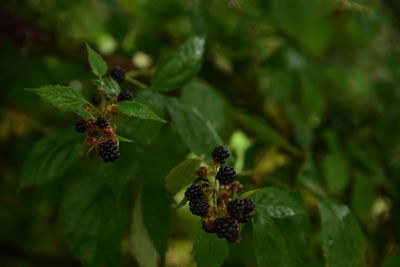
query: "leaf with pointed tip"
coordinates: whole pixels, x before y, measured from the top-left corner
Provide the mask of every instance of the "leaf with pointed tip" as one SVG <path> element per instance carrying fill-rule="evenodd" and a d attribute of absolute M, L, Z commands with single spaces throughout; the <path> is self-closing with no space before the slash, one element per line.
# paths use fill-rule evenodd
<path fill-rule="evenodd" d="M 182 207 L 185 206 L 185 205 L 187 202 L 188 201 L 186 197 L 182 197 L 184 198 L 173 208 L 178 209 Z"/>
<path fill-rule="evenodd" d="M 326 261 L 326 266 L 357 267 L 365 266 L 366 252 L 366 245 L 364 236 L 357 222 L 351 213 L 348 207 L 333 200 L 325 198 L 321 198 L 318 202 L 321 217 L 323 250 Z"/>
<path fill-rule="evenodd" d="M 299 196 L 290 191 L 280 189 L 271 187 L 261 190 L 252 197 L 256 205 L 252 220 L 254 235 L 254 245 L 257 261 L 259 266 L 271 267 L 304 266 L 309 262 L 309 243 L 307 238 L 310 236 L 310 225 L 306 209 L 299 199 Z"/>
<path fill-rule="evenodd" d="M 117 135 L 116 135 L 119 141 L 124 142 L 132 143 L 134 141 L 127 138 Z"/>
<path fill-rule="evenodd" d="M 134 117 L 124 116 L 125 117 L 118 126 L 118 132 L 122 135 L 139 143 L 143 145 L 147 145 L 157 138 L 163 125 L 157 121 L 151 120 L 139 120 Z M 138 92 L 135 96 L 135 100 L 140 103 L 144 104 L 148 107 L 162 119 L 165 115 L 164 100 L 164 96 L 154 91 L 150 90 L 143 90 Z"/>
<path fill-rule="evenodd" d="M 166 121 L 162 119 L 157 115 L 149 108 L 145 105 L 141 103 L 134 101 L 124 101 L 117 104 L 118 109 L 124 114 L 130 116 L 135 117 L 146 120 L 152 120 L 161 122 L 165 123 Z"/>
<path fill-rule="evenodd" d="M 183 104 L 174 98 L 167 98 L 167 108 L 176 126 L 178 131 L 186 145 L 190 148 L 192 152 L 199 156 L 204 156 L 207 162 L 212 162 L 211 152 L 215 147 L 222 144 L 222 142 L 215 130 L 210 124 L 198 111 L 198 110 Z"/>
<path fill-rule="evenodd" d="M 241 195 L 240 194 L 240 199 L 242 199 L 247 198 L 256 193 L 262 190 L 260 187 L 259 189 L 257 189 L 249 191 L 246 192 Z"/>
<path fill-rule="evenodd" d="M 152 80 L 152 87 L 159 91 L 170 91 L 181 87 L 195 77 L 201 66 L 203 54 L 204 53 L 205 37 L 195 36 L 186 41 L 174 55 L 157 66 L 157 68 Z"/>
<path fill-rule="evenodd" d="M 153 267 L 157 267 L 159 260 L 159 255 L 152 242 L 143 221 L 144 220 L 142 210 L 141 195 L 137 195 L 132 216 L 133 219 L 131 225 L 129 238 L 130 244 L 130 249 L 131 253 L 135 258 L 140 266 Z"/>
<path fill-rule="evenodd" d="M 92 116 L 85 107 L 86 106 L 92 107 L 92 105 L 86 101 L 84 97 L 77 91 L 69 87 L 58 85 L 46 85 L 41 87 L 35 88 L 28 88 L 25 90 L 31 91 L 39 95 L 43 99 L 51 104 L 55 107 L 61 110 L 66 111 L 71 111 L 82 117 L 87 118 Z"/>
<path fill-rule="evenodd" d="M 92 71 L 94 74 L 100 77 L 106 74 L 108 68 L 106 63 L 100 55 L 95 51 L 87 44 L 86 45 L 88 56 L 88 60 L 90 64 Z"/>

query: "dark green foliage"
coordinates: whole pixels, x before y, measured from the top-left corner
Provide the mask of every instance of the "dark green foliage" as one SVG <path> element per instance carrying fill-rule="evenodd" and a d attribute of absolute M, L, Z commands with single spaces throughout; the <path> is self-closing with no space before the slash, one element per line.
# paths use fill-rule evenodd
<path fill-rule="evenodd" d="M 399 266 L 400 228 L 400 135 L 397 129 L 400 124 L 400 33 L 400 3 L 387 0 L 230 0 L 218 1 L 186 0 L 43 1 L 3 1 L 0 5 L 1 73 L 0 154 L 0 232 L 1 264 L 8 267 L 65 266 L 198 266 L 202 267 L 233 266 L 293 267 L 300 266 Z M 213 221 L 196 224 L 201 218 L 190 214 L 204 215 L 217 192 L 211 192 L 216 175 L 224 191 L 240 182 L 246 190 L 239 188 L 226 201 L 229 214 L 217 224 Z M 211 166 L 206 177 L 197 170 L 207 164 Z M 184 191 L 194 183 L 207 193 L 202 196 L 198 188 Z M 222 148 L 211 154 L 214 148 L 222 145 L 229 147 L 229 153 Z M 218 175 L 213 172 L 220 164 L 225 164 Z M 251 205 L 249 198 L 256 204 L 250 216 Z"/>

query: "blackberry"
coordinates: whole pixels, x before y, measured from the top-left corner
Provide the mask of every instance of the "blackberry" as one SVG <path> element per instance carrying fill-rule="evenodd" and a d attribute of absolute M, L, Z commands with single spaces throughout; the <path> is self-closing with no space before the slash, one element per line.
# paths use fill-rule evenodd
<path fill-rule="evenodd" d="M 116 142 L 112 140 L 108 140 L 108 141 L 101 143 L 99 147 L 99 153 L 102 158 L 103 158 L 104 162 L 112 162 L 119 158 L 120 154 L 120 151 L 118 147 Z"/>
<path fill-rule="evenodd" d="M 86 132 L 87 128 L 87 125 L 85 120 L 79 120 L 75 122 L 75 131 L 81 133 L 82 133 Z"/>
<path fill-rule="evenodd" d="M 125 70 L 120 67 L 116 66 L 111 69 L 109 74 L 111 77 L 112 78 L 119 83 L 120 83 L 124 82 L 125 78 Z"/>
<path fill-rule="evenodd" d="M 228 211 L 231 216 L 236 219 L 241 223 L 244 223 L 249 221 L 251 217 L 251 213 L 254 209 L 255 208 L 255 204 L 252 200 L 248 199 L 237 199 L 228 203 Z"/>
<path fill-rule="evenodd" d="M 203 198 L 203 191 L 201 186 L 197 185 L 192 185 L 186 190 L 185 195 L 185 196 L 189 201 L 200 200 Z"/>
<path fill-rule="evenodd" d="M 229 184 L 234 180 L 236 176 L 236 172 L 234 168 L 229 166 L 223 166 L 222 168 L 221 166 L 216 176 L 216 179 L 218 179 L 220 183 L 224 185 Z"/>
<path fill-rule="evenodd" d="M 226 147 L 222 146 L 218 146 L 213 150 L 212 155 L 214 161 L 222 164 L 226 162 L 224 161 L 230 156 L 230 152 L 229 151 Z"/>
<path fill-rule="evenodd" d="M 128 90 L 124 90 L 120 92 L 118 96 L 118 100 L 119 102 L 124 101 L 131 101 L 133 98 L 133 93 Z"/>
<path fill-rule="evenodd" d="M 251 214 L 247 214 L 243 216 L 239 219 L 238 220 L 239 223 L 246 223 L 250 221 L 251 219 Z"/>
<path fill-rule="evenodd" d="M 254 201 L 253 201 L 250 199 L 243 199 L 243 200 L 245 203 L 245 208 L 247 213 L 252 213 L 250 212 L 254 211 L 255 207 L 255 205 Z"/>
<path fill-rule="evenodd" d="M 199 216 L 201 216 L 201 217 L 207 214 L 209 209 L 209 204 L 206 202 L 202 200 L 197 200 L 189 202 L 190 212 L 191 210 L 192 214 Z"/>
<path fill-rule="evenodd" d="M 235 221 L 227 219 L 220 218 L 215 221 L 215 227 L 217 236 L 221 238 L 226 238 L 229 242 L 233 243 L 233 242 L 237 241 L 240 235 L 240 229 L 238 225 L 237 225 Z"/>
<path fill-rule="evenodd" d="M 103 117 L 101 117 L 96 120 L 96 125 L 101 128 L 104 128 L 108 126 L 109 124 L 107 120 Z"/>

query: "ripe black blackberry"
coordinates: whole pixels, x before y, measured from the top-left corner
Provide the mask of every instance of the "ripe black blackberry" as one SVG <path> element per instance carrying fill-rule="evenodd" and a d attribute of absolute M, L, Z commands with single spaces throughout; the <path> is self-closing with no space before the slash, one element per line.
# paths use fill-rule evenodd
<path fill-rule="evenodd" d="M 104 128 L 108 126 L 109 124 L 107 120 L 103 117 L 101 117 L 96 120 L 96 125 L 101 128 Z"/>
<path fill-rule="evenodd" d="M 255 202 L 250 199 L 243 199 L 243 200 L 245 203 L 245 208 L 247 213 L 252 213 L 250 212 L 254 211 L 255 207 Z"/>
<path fill-rule="evenodd" d="M 206 202 L 202 200 L 197 200 L 189 202 L 190 212 L 191 210 L 192 214 L 203 217 L 203 216 L 207 214 L 209 209 L 209 204 Z"/>
<path fill-rule="evenodd" d="M 119 83 L 120 83 L 124 82 L 125 78 L 125 70 L 120 67 L 116 66 L 111 69 L 109 74 L 111 77 L 112 78 Z"/>
<path fill-rule="evenodd" d="M 85 120 L 79 120 L 75 122 L 75 131 L 81 133 L 82 133 L 86 132 L 87 128 L 87 125 Z"/>
<path fill-rule="evenodd" d="M 228 203 L 228 211 L 231 216 L 239 221 L 239 222 L 244 223 L 249 221 L 251 217 L 251 213 L 254 209 L 255 208 L 255 204 L 252 200 L 248 199 L 237 199 Z"/>
<path fill-rule="evenodd" d="M 99 153 L 102 158 L 103 158 L 104 162 L 112 162 L 119 158 L 120 154 L 120 151 L 116 142 L 112 140 L 108 140 L 108 141 L 101 143 L 99 147 Z"/>
<path fill-rule="evenodd" d="M 133 93 L 128 90 L 124 90 L 120 92 L 118 96 L 118 100 L 119 102 L 124 101 L 131 101 L 133 98 Z"/>
<path fill-rule="evenodd" d="M 218 146 L 213 150 L 212 155 L 214 161 L 222 164 L 226 162 L 224 161 L 230 156 L 230 152 L 229 151 L 226 147 L 222 146 Z"/>
<path fill-rule="evenodd" d="M 234 168 L 230 166 L 221 166 L 216 176 L 216 179 L 219 180 L 220 183 L 224 185 L 229 184 L 232 182 L 233 182 L 236 177 L 236 172 Z"/>
<path fill-rule="evenodd" d="M 246 223 L 250 221 L 251 219 L 251 214 L 247 214 L 238 219 L 238 222 L 241 223 Z"/>
<path fill-rule="evenodd" d="M 203 190 L 201 186 L 197 185 L 192 185 L 186 190 L 185 195 L 185 197 L 190 201 L 199 200 L 203 199 Z"/>
<path fill-rule="evenodd" d="M 217 236 L 221 238 L 226 238 L 229 242 L 233 243 L 233 242 L 237 241 L 240 235 L 240 229 L 236 222 L 232 220 L 221 218 L 220 218 L 215 221 L 215 227 Z"/>

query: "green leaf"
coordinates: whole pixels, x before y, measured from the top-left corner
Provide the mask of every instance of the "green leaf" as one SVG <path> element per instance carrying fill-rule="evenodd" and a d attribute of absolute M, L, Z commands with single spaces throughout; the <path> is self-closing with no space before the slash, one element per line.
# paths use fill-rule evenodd
<path fill-rule="evenodd" d="M 119 141 L 123 142 L 127 142 L 130 143 L 135 142 L 127 138 L 117 135 L 116 135 Z"/>
<path fill-rule="evenodd" d="M 325 180 L 328 189 L 331 193 L 335 194 L 339 194 L 343 192 L 346 188 L 348 184 L 349 180 L 348 169 L 348 162 L 346 158 L 340 152 L 336 152 L 327 155 L 323 158 L 322 163 L 322 167 Z"/>
<path fill-rule="evenodd" d="M 262 190 L 263 189 L 258 188 L 260 189 L 256 189 L 249 191 L 248 191 L 240 195 L 240 199 L 244 199 L 249 197 L 254 194 Z"/>
<path fill-rule="evenodd" d="M 178 131 L 186 145 L 190 148 L 192 152 L 199 156 L 204 156 L 207 162 L 212 162 L 211 154 L 212 150 L 217 146 L 222 144 L 222 142 L 215 130 L 205 118 L 199 113 L 197 109 L 185 105 L 173 98 L 167 98 L 167 108 L 176 126 Z"/>
<path fill-rule="evenodd" d="M 192 252 L 193 253 L 198 267 L 217 267 L 222 266 L 226 257 L 228 256 L 228 244 L 226 240 L 219 238 L 214 234 L 207 233 L 203 230 L 201 226 L 196 227 Z"/>
<path fill-rule="evenodd" d="M 368 176 L 362 173 L 357 172 L 354 178 L 353 187 L 352 185 L 351 206 L 353 211 L 363 222 L 368 223 L 371 218 L 371 208 L 373 204 L 375 197 L 375 191 L 374 184 L 372 176 Z"/>
<path fill-rule="evenodd" d="M 118 109 L 124 114 L 130 116 L 146 120 L 153 120 L 166 123 L 166 121 L 162 119 L 149 108 L 145 105 L 141 103 L 134 101 L 124 101 L 117 104 Z"/>
<path fill-rule="evenodd" d="M 120 88 L 118 83 L 113 79 L 112 78 L 107 76 L 108 77 L 101 78 L 98 80 L 99 84 L 103 89 L 105 93 L 108 97 L 109 98 L 113 100 L 114 99 L 116 99 L 120 92 Z"/>
<path fill-rule="evenodd" d="M 145 227 L 143 219 L 142 210 L 141 197 L 139 194 L 136 198 L 135 204 L 132 215 L 133 219 L 131 225 L 129 238 L 130 244 L 130 250 L 132 254 L 138 263 L 139 266 L 148 267 L 157 267 L 159 260 L 159 255 L 156 250 L 153 244 Z"/>
<path fill-rule="evenodd" d="M 108 68 L 106 63 L 100 55 L 96 52 L 87 44 L 86 45 L 88 55 L 88 59 L 93 73 L 98 76 L 100 77 L 106 74 Z"/>
<path fill-rule="evenodd" d="M 169 237 L 171 230 L 171 209 L 172 199 L 169 193 L 164 188 L 163 184 L 150 183 L 146 183 L 143 189 L 142 194 L 142 204 L 143 216 L 146 228 L 152 240 L 155 247 L 163 260 L 167 249 L 168 236 Z"/>
<path fill-rule="evenodd" d="M 236 119 L 247 128 L 250 129 L 259 140 L 268 144 L 276 144 L 288 151 L 298 156 L 301 155 L 301 151 L 300 151 L 292 145 L 275 131 L 275 130 L 271 128 L 264 122 L 261 119 L 255 118 L 246 114 L 237 112 L 236 115 Z"/>
<path fill-rule="evenodd" d="M 309 262 L 309 243 L 307 239 L 311 233 L 309 232 L 310 226 L 308 216 L 306 210 L 297 195 L 285 190 L 274 188 L 267 188 L 255 194 L 253 198 L 256 204 L 256 208 L 252 219 L 254 235 L 253 235 L 256 258 L 259 266 L 283 267 L 306 266 Z"/>
<path fill-rule="evenodd" d="M 42 87 L 34 88 L 28 88 L 27 90 L 31 91 L 37 94 L 46 101 L 53 105 L 55 107 L 60 109 L 64 111 L 71 111 L 82 117 L 87 118 L 93 116 L 83 107 L 87 106 L 91 106 L 91 104 L 87 102 L 81 94 L 77 91 L 69 87 L 58 85 L 47 85 Z"/>
<path fill-rule="evenodd" d="M 161 261 L 163 261 L 171 231 L 171 215 L 173 201 L 172 196 L 165 188 L 165 178 L 169 170 L 176 166 L 187 153 L 187 151 L 178 134 L 170 131 L 164 131 L 163 134 L 153 141 L 151 145 L 141 148 L 136 147 L 137 152 L 133 154 L 139 167 L 135 176 L 140 179 L 139 183 L 144 183 L 142 194 L 142 208 L 144 224 L 155 247 L 160 255 Z"/>
<path fill-rule="evenodd" d="M 332 38 L 332 27 L 331 20 L 328 19 L 334 6 L 331 1 L 311 0 L 306 1 L 300 0 L 273 0 L 271 3 L 271 8 L 272 16 L 276 22 L 277 26 L 290 36 L 296 40 L 310 52 L 314 54 L 320 54 L 327 49 Z M 314 10 L 320 10 L 317 12 Z"/>
<path fill-rule="evenodd" d="M 115 260 L 119 253 L 120 242 L 126 221 L 125 207 L 119 203 L 113 198 L 112 193 L 108 188 L 104 186 L 104 180 L 97 175 L 92 175 L 82 180 L 71 189 L 66 196 L 61 206 L 60 219 L 67 240 L 72 251 L 84 266 L 100 266 L 104 264 L 109 267 L 112 261 L 115 265 Z"/>
<path fill-rule="evenodd" d="M 223 96 L 214 88 L 205 82 L 201 80 L 193 80 L 186 85 L 183 89 L 182 94 L 182 102 L 187 105 L 198 109 L 201 114 L 210 121 L 211 125 L 215 128 L 218 133 L 224 136 L 228 136 L 231 134 L 232 124 L 232 117 L 229 106 L 227 102 Z"/>
<path fill-rule="evenodd" d="M 128 137 L 136 142 L 144 145 L 149 143 L 155 139 L 158 135 L 163 125 L 157 121 L 149 120 L 139 120 L 134 117 L 125 116 L 124 120 L 119 124 L 118 131 L 121 135 Z M 137 101 L 146 105 L 152 109 L 159 117 L 165 117 L 164 96 L 154 91 L 148 90 L 142 90 L 134 97 Z"/>
<path fill-rule="evenodd" d="M 177 205 L 173 208 L 178 209 L 182 207 L 185 206 L 185 205 L 187 202 L 188 201 L 186 197 L 183 197 L 181 201 L 178 203 L 177 204 Z"/>
<path fill-rule="evenodd" d="M 170 171 L 166 177 L 166 188 L 173 194 L 177 193 L 181 188 L 192 181 L 196 176 L 196 172 L 200 165 L 202 161 L 201 159 L 196 158 L 194 159 L 188 159 L 184 161 L 175 167 Z"/>
<path fill-rule="evenodd" d="M 347 206 L 340 204 L 335 201 L 328 199 L 320 199 L 318 202 L 318 206 L 320 211 L 322 224 L 322 238 L 323 250 L 326 261 L 326 266 L 357 267 L 365 266 L 366 246 L 364 237 L 358 224 Z"/>
<path fill-rule="evenodd" d="M 37 142 L 29 154 L 22 168 L 22 183 L 28 185 L 37 185 L 51 182 L 61 177 L 81 158 L 79 153 L 84 147 L 84 143 L 81 137 L 71 130 L 69 130 L 57 134 L 48 136 Z"/>
<path fill-rule="evenodd" d="M 400 253 L 398 252 L 394 252 L 394 251 L 387 255 L 386 256 L 383 263 L 382 262 L 382 267 L 396 267 L 400 266 Z"/>
<path fill-rule="evenodd" d="M 202 57 L 203 57 L 205 41 L 204 37 L 194 36 L 186 41 L 180 48 L 178 52 L 168 59 L 159 64 L 153 77 L 152 82 L 152 87 L 159 91 L 170 91 L 181 87 L 196 76 L 201 66 Z"/>
<path fill-rule="evenodd" d="M 307 155 L 306 159 L 302 164 L 297 177 L 298 183 L 303 187 L 318 195 L 319 196 L 326 196 L 326 193 L 320 184 L 317 177 L 317 174 L 314 162 L 311 156 L 312 155 Z"/>

